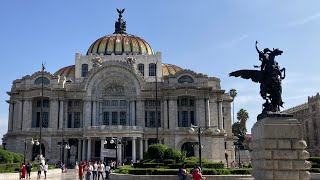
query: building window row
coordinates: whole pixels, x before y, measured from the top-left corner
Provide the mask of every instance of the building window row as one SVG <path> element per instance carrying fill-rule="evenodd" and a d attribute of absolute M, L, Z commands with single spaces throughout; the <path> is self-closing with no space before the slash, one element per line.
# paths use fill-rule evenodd
<path fill-rule="evenodd" d="M 77 108 L 78 107 L 82 107 L 82 101 L 80 100 L 69 100 L 68 103 L 68 108 L 72 108 L 73 107 Z"/>
<path fill-rule="evenodd" d="M 154 63 L 150 63 L 149 66 L 149 76 L 156 76 L 156 64 Z M 145 74 L 144 71 L 145 73 L 144 64 L 138 64 L 138 71 L 144 76 Z"/>
<path fill-rule="evenodd" d="M 157 104 L 157 106 L 160 107 L 160 100 L 157 101 L 157 103 L 156 102 L 156 100 L 145 100 L 144 103 L 145 103 L 145 107 L 156 107 L 156 105 Z"/>
<path fill-rule="evenodd" d="M 194 107 L 195 106 L 194 99 L 188 98 L 180 98 L 179 100 L 178 98 L 177 104 L 178 102 L 178 107 Z"/>
<path fill-rule="evenodd" d="M 125 100 L 104 100 L 103 102 L 103 106 L 121 106 L 122 107 L 127 106 L 127 101 Z"/>
<path fill-rule="evenodd" d="M 81 114 L 81 112 L 68 112 L 68 117 L 67 128 L 80 128 Z"/>
<path fill-rule="evenodd" d="M 41 114 L 40 112 L 36 112 L 36 121 L 34 125 L 33 123 L 33 127 L 37 127 L 36 128 L 40 127 L 40 122 L 42 117 L 42 127 L 44 128 L 48 128 L 49 126 L 49 112 L 42 112 L 42 116 L 41 118 Z"/>
<path fill-rule="evenodd" d="M 49 99 L 43 99 L 43 108 L 49 108 L 50 107 L 50 103 Z M 41 108 L 41 103 L 42 105 L 41 100 L 37 100 L 36 103 L 36 107 Z"/>
<path fill-rule="evenodd" d="M 105 125 L 126 125 L 127 123 L 126 124 L 127 119 L 127 115 L 126 111 L 119 111 L 121 112 L 116 111 L 108 112 L 110 111 L 105 111 L 103 114 L 103 119 L 102 124 Z M 111 118 L 111 122 L 110 124 L 110 120 Z"/>
<path fill-rule="evenodd" d="M 158 122 L 158 126 L 156 123 L 156 111 L 145 111 L 145 127 L 148 127 L 155 128 L 156 126 L 161 127 L 161 113 L 159 110 L 157 116 Z"/>

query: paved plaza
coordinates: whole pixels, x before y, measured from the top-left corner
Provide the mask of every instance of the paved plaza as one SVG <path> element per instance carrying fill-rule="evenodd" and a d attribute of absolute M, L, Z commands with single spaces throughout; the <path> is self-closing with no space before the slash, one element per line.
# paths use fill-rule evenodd
<path fill-rule="evenodd" d="M 66 173 L 58 174 L 52 174 L 47 176 L 46 180 L 76 180 L 77 178 L 77 174 L 75 174 L 73 170 L 71 170 Z M 6 180 L 16 180 L 20 179 L 18 177 L 18 173 L 16 177 L 17 178 L 13 177 L 6 178 Z M 36 175 L 31 175 L 31 180 L 35 180 L 37 179 Z M 42 175 L 40 179 L 43 180 L 44 178 L 43 172 Z"/>

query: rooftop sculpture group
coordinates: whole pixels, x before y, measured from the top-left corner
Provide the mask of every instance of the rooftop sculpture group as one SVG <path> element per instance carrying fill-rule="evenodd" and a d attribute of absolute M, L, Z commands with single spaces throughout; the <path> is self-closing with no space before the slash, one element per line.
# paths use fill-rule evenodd
<path fill-rule="evenodd" d="M 272 50 L 265 48 L 262 52 L 257 48 L 258 41 L 256 41 L 255 46 L 257 51 L 259 55 L 259 59 L 261 62 L 261 66 L 253 66 L 256 68 L 260 68 L 260 70 L 240 70 L 229 73 L 230 76 L 239 77 L 246 79 L 251 79 L 253 82 L 260 83 L 260 94 L 262 98 L 266 101 L 263 105 L 262 115 L 271 114 L 280 114 L 280 107 L 283 107 L 282 94 L 282 89 L 281 82 L 285 77 L 285 68 L 281 69 L 278 63 L 275 59 L 276 56 L 282 55 L 283 51 L 277 48 Z M 259 115 L 258 118 L 259 120 Z"/>

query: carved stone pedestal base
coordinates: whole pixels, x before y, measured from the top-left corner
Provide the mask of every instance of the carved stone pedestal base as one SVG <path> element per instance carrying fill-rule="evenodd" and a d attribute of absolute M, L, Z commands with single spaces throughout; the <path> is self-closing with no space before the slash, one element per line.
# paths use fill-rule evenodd
<path fill-rule="evenodd" d="M 311 163 L 305 160 L 309 157 L 309 153 L 304 150 L 307 146 L 305 141 L 303 139 L 303 128 L 301 123 L 297 120 L 290 117 L 267 117 L 256 122 L 252 129 L 252 139 L 253 141 L 250 145 L 252 151 L 250 154 L 252 160 L 253 172 L 254 178 L 258 180 L 262 179 L 265 180 L 269 179 L 272 180 L 305 180 L 310 179 L 310 173 L 305 170 L 311 167 Z"/>

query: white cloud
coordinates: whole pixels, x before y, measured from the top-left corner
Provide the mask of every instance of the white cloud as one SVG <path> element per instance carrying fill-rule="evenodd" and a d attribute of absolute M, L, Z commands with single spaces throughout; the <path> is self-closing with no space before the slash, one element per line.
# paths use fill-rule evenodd
<path fill-rule="evenodd" d="M 299 19 L 288 23 L 284 25 L 286 26 L 284 27 L 292 27 L 306 24 L 307 23 L 317 20 L 320 18 L 320 13 L 316 13 L 310 16 L 304 17 L 303 19 Z"/>

